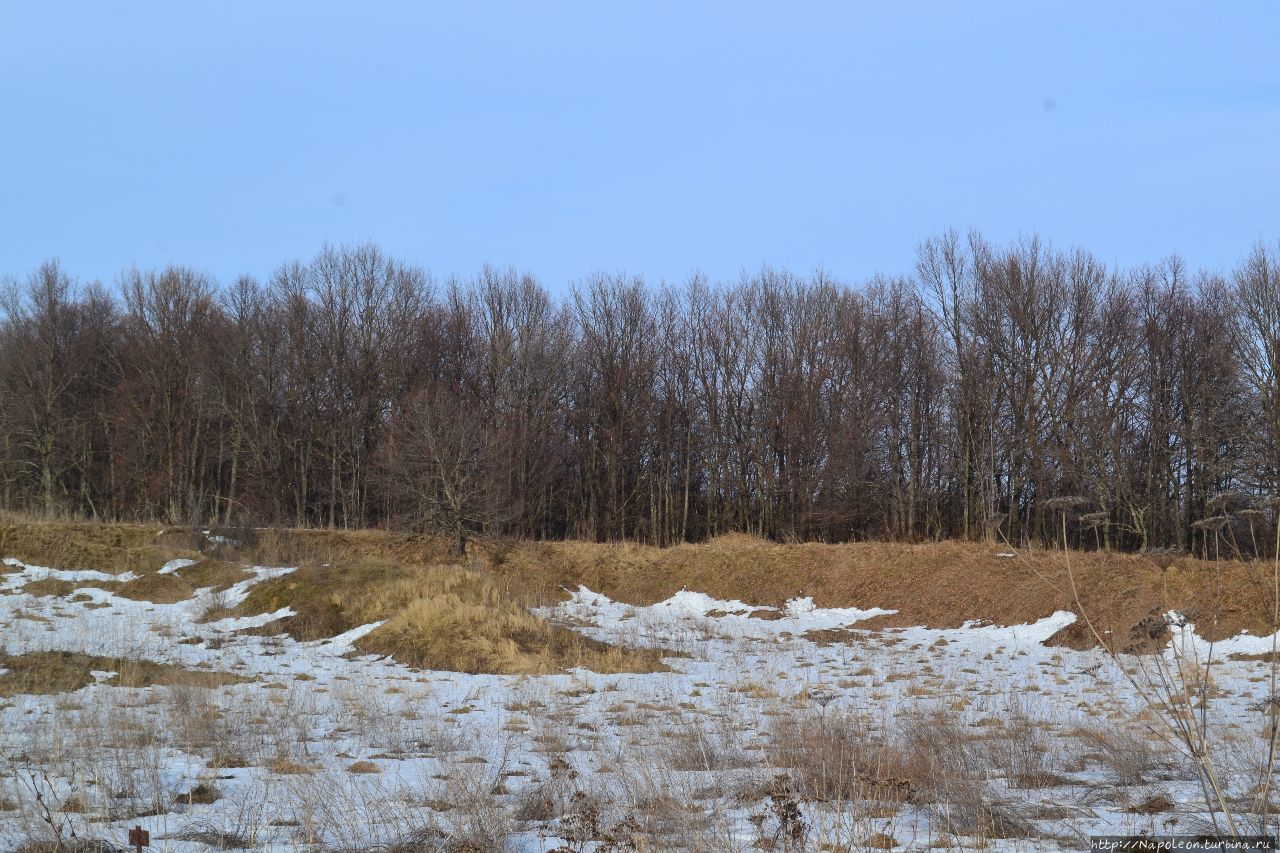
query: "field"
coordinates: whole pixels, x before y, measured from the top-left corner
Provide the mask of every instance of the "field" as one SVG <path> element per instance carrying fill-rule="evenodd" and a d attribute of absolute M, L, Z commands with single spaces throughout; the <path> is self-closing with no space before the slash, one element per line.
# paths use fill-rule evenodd
<path fill-rule="evenodd" d="M 4 521 L 0 535 L 0 850 L 123 849 L 130 827 L 143 826 L 157 850 L 695 851 L 924 849 L 1075 850 L 1092 834 L 1200 832 L 1233 818 L 1241 831 L 1276 826 L 1268 760 L 1275 717 L 1270 566 L 1184 559 L 1163 567 L 1133 555 L 1073 554 L 1019 554 L 995 545 L 776 545 L 740 536 L 666 549 L 579 543 L 475 543 L 464 561 L 450 561 L 446 542 L 375 532 L 196 530 Z M 1177 732 L 1187 719 L 1211 751 L 1213 789 Z M 1074 579 L 1084 611 L 1117 655 L 1098 647 L 1068 590 Z"/>

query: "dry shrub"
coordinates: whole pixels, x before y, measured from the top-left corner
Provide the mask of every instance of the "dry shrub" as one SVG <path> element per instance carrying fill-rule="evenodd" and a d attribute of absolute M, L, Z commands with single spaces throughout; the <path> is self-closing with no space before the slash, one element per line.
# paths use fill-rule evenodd
<path fill-rule="evenodd" d="M 432 846 L 403 848 L 407 850 L 425 849 L 460 853 L 497 853 L 507 848 L 507 840 L 516 828 L 512 814 L 494 793 L 503 781 L 501 766 L 456 762 L 447 766 L 447 779 L 431 801 L 440 814 L 435 825 L 422 832 L 418 837 Z"/>
<path fill-rule="evenodd" d="M 674 770 L 706 772 L 735 769 L 753 766 L 757 761 L 738 746 L 731 733 L 723 730 L 711 731 L 697 719 L 685 719 L 678 728 L 664 732 L 660 754 L 666 766 Z"/>
<path fill-rule="evenodd" d="M 705 775 L 673 772 L 653 761 L 638 760 L 624 750 L 613 757 L 617 790 L 616 801 L 607 801 L 600 789 L 590 786 L 596 793 L 595 802 L 603 808 L 600 824 L 604 830 L 605 850 L 649 850 L 653 849 L 708 850 L 721 849 L 719 844 L 709 843 L 705 836 L 711 829 L 711 818 L 703 804 L 708 797 L 735 797 L 741 803 L 742 788 L 751 774 L 720 771 L 712 776 L 710 789 Z"/>
<path fill-rule="evenodd" d="M 208 805 L 222 799 L 222 793 L 216 786 L 206 783 L 199 783 L 186 792 L 179 795 L 174 799 L 177 804 L 189 805 Z"/>
<path fill-rule="evenodd" d="M 554 832 L 566 841 L 566 846 L 559 849 L 568 853 L 591 850 L 606 851 L 632 851 L 650 849 L 651 845 L 645 843 L 645 837 L 656 833 L 644 831 L 639 824 L 641 820 L 651 816 L 652 806 L 633 808 L 628 815 L 613 814 L 616 810 L 600 796 L 576 791 L 565 812 L 558 820 Z M 671 836 L 666 832 L 657 832 L 657 836 L 665 839 Z M 690 849 L 684 845 L 671 845 L 670 849 Z M 686 824 L 690 815 L 687 809 L 683 813 Z"/>
<path fill-rule="evenodd" d="M 254 847 L 253 840 L 246 835 L 220 828 L 208 822 L 201 822 L 188 826 L 180 832 L 173 835 L 175 839 L 204 845 L 217 850 L 244 850 Z"/>
<path fill-rule="evenodd" d="M 513 811 L 513 819 L 519 822 L 547 823 L 561 813 L 558 799 L 549 782 L 526 786 L 517 791 Z"/>
<path fill-rule="evenodd" d="M 238 741 L 243 735 L 216 701 L 216 694 L 209 689 L 190 685 L 171 685 L 165 693 L 169 728 L 176 742 L 188 751 L 211 750 L 216 758 L 211 764 L 220 767 L 243 766 L 245 762 Z"/>
<path fill-rule="evenodd" d="M 777 768 L 788 772 L 782 783 L 801 800 L 858 802 L 868 815 L 882 813 L 885 808 L 907 803 L 927 808 L 940 831 L 979 838 L 1020 838 L 1037 836 L 1036 828 L 1011 805 L 996 798 L 986 780 L 994 772 L 990 747 L 978 748 L 955 713 L 942 706 L 901 715 L 889 731 L 872 732 L 856 718 L 835 714 L 791 714 L 773 718 L 770 759 Z M 1002 763 L 1009 761 L 1009 755 L 1001 755 Z"/>
<path fill-rule="evenodd" d="M 999 726 L 988 730 L 986 736 L 970 744 L 980 762 L 1001 771 L 1012 787 L 1040 789 L 1065 784 L 1067 780 L 1052 769 L 1064 763 L 1056 753 L 1051 722 L 1035 716 L 1020 702 L 1015 699 L 1007 702 L 998 715 Z"/>
<path fill-rule="evenodd" d="M 1114 784 L 1125 786 L 1142 786 L 1158 780 L 1166 780 L 1176 775 L 1177 763 L 1170 758 L 1171 752 L 1167 745 L 1153 742 L 1141 731 L 1122 724 L 1100 721 L 1093 724 L 1075 728 L 1069 734 L 1078 740 L 1082 750 L 1081 761 L 1093 761 L 1103 767 Z"/>
<path fill-rule="evenodd" d="M 781 715 L 773 718 L 770 727 L 769 757 L 772 765 L 788 772 L 793 790 L 803 799 L 826 801 L 888 800 L 898 802 L 911 801 L 919 785 L 914 777 L 920 769 L 907 766 L 908 756 L 887 739 L 873 735 L 858 718 L 837 713 L 829 714 L 803 713 Z"/>
<path fill-rule="evenodd" d="M 565 758 L 567 746 L 564 751 L 547 755 L 548 774 L 545 779 L 535 780 L 515 793 L 514 820 L 545 823 L 566 813 L 581 779 L 581 773 Z"/>
<path fill-rule="evenodd" d="M 87 838 L 72 838 L 68 839 L 31 839 L 23 842 L 14 849 L 14 853 L 125 853 L 126 848 L 117 846 L 106 840 Z"/>
<path fill-rule="evenodd" d="M 945 798 L 932 803 L 929 808 L 935 826 L 943 832 L 957 836 L 969 836 L 980 840 L 993 839 L 1037 838 L 1041 833 L 1023 812 L 1027 807 L 997 800 L 979 779 L 959 779 L 945 790 Z"/>
<path fill-rule="evenodd" d="M 926 803 L 937 827 L 946 833 L 980 839 L 1031 838 L 1040 836 L 1035 826 L 1020 811 L 1026 807 L 997 798 L 986 780 L 1001 774 L 1014 781 L 1036 781 L 1044 762 L 1045 743 L 1034 728 L 1039 724 L 1015 703 L 1005 710 L 1011 721 L 1008 730 L 978 742 L 968 734 L 960 716 L 946 706 L 937 706 L 898 717 L 895 737 L 906 760 L 904 765 L 913 782 L 918 802 Z M 1005 737 L 1004 744 L 992 739 Z"/>

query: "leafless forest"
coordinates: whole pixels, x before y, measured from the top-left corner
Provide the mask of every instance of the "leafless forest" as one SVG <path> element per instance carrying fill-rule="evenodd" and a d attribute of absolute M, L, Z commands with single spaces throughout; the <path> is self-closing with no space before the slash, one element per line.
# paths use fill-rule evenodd
<path fill-rule="evenodd" d="M 1199 531 L 1228 500 L 1261 502 L 1280 487 L 1280 248 L 1259 244 L 1231 272 L 1193 272 L 1177 259 L 1117 270 L 1082 250 L 1062 251 L 1035 237 L 1004 246 L 949 232 L 922 243 L 914 269 L 860 285 L 766 269 L 726 284 L 701 278 L 655 286 L 631 275 L 594 275 L 557 298 L 531 276 L 489 268 L 471 280 L 442 282 L 370 245 L 324 249 L 313 261 L 284 263 L 265 283 L 247 278 L 223 285 L 186 266 L 124 273 L 113 286 L 75 281 L 54 261 L 6 283 L 0 332 L 0 500 L 6 510 L 115 519 L 141 518 L 200 523 L 423 528 L 442 533 L 674 543 L 738 530 L 781 539 L 1007 537 L 1012 543 L 1054 539 L 1057 521 L 1045 502 L 1069 494 L 1089 501 L 1071 533 L 1081 547 L 1199 547 Z M 1267 514 L 1232 514 L 1236 547 L 1252 551 Z"/>

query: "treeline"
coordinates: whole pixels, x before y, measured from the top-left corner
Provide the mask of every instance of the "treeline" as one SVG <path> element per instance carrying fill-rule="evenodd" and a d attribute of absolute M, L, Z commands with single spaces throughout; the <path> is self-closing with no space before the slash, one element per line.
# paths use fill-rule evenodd
<path fill-rule="evenodd" d="M 912 274 L 851 287 L 827 278 L 766 270 L 725 285 L 694 276 L 679 285 L 647 286 L 639 277 L 598 274 L 555 299 L 532 277 L 489 268 L 470 281 L 438 284 L 422 269 L 393 259 L 374 246 L 327 248 L 309 263 L 285 263 L 264 283 L 246 277 L 223 287 L 189 267 L 127 272 L 113 288 L 73 282 L 55 260 L 6 286 L 0 318 L 0 501 L 5 509 L 112 519 L 156 518 L 185 523 L 386 526 L 536 538 L 632 539 L 665 545 L 735 531 L 799 540 L 993 538 L 1046 541 L 1058 534 L 1063 496 L 1075 496 L 1068 534 L 1087 547 L 1194 547 L 1200 530 L 1219 528 L 1245 549 L 1266 550 L 1280 473 L 1280 249 L 1259 244 L 1230 274 L 1192 273 L 1176 258 L 1134 269 L 1114 270 L 1084 251 L 1059 251 L 1033 237 L 1002 246 L 948 232 L 921 245 Z"/>

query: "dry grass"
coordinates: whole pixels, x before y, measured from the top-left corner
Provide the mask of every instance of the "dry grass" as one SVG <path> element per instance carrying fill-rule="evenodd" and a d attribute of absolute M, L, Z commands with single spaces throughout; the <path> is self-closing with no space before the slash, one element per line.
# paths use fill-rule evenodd
<path fill-rule="evenodd" d="M 970 836 L 977 839 L 1036 837 L 1037 831 L 1015 804 L 999 799 L 988 780 L 1002 776 L 1013 781 L 1025 770 L 1017 755 L 1025 744 L 1025 732 L 1002 732 L 996 743 L 984 743 L 967 734 L 962 721 L 953 711 L 941 707 L 905 714 L 886 730 L 872 731 L 860 719 L 840 714 L 784 714 L 772 719 L 768 754 L 771 765 L 787 772 L 777 780 L 786 793 L 800 801 L 847 802 L 858 816 L 892 814 L 906 804 L 927 810 L 938 828 L 950 834 Z"/>
<path fill-rule="evenodd" d="M 224 560 L 270 566 L 319 565 L 362 559 L 394 563 L 427 565 L 453 562 L 451 544 L 446 540 L 436 537 L 372 530 L 349 531 L 274 528 L 270 529 L 213 529 L 212 533 L 228 539 L 231 543 L 204 549 L 208 554 Z"/>
<path fill-rule="evenodd" d="M 955 701 L 929 667 L 913 670 L 932 699 L 881 709 L 872 691 L 862 712 L 818 705 L 816 691 L 785 688 L 767 668 L 744 668 L 738 681 L 694 686 L 726 693 L 715 705 L 686 703 L 662 690 L 637 701 L 610 680 L 552 688 L 531 678 L 507 706 L 507 724 L 464 713 L 484 701 L 477 693 L 450 713 L 439 708 L 427 678 L 359 683 L 339 675 L 328 685 L 282 678 L 261 703 L 213 687 L 235 677 L 133 661 L 44 653 L 0 658 L 0 693 L 75 691 L 101 670 L 118 672 L 114 685 L 169 687 L 139 696 L 107 691 L 50 701 L 57 713 L 27 741 L 69 779 L 82 762 L 99 779 L 109 759 L 128 771 L 139 815 L 219 800 L 226 824 L 187 823 L 179 838 L 252 848 L 269 828 L 261 803 L 279 804 L 278 818 L 319 849 L 497 849 L 512 829 L 559 836 L 573 849 L 803 849 L 877 849 L 913 835 L 912 821 L 924 814 L 938 839 L 978 847 L 995 837 L 1035 838 L 1038 820 L 1067 826 L 1085 803 L 1115 802 L 1135 815 L 1161 814 L 1158 783 L 1192 778 L 1165 746 L 1111 719 L 1069 729 L 1006 698 Z M 612 672 L 658 665 L 657 653 L 609 648 L 531 616 L 522 605 L 556 601 L 563 587 L 582 582 L 622 600 L 649 603 L 686 587 L 775 607 L 795 595 L 812 595 L 820 606 L 875 604 L 911 608 L 896 620 L 948 626 L 975 617 L 1024 622 L 1063 605 L 1027 570 L 977 544 L 781 546 L 741 536 L 663 550 L 627 545 L 480 543 L 466 566 L 449 563 L 437 540 L 372 532 L 225 531 L 240 544 L 194 542 L 206 560 L 170 575 L 95 584 L 116 591 L 135 583 L 157 597 L 232 584 L 248 576 L 236 563 L 299 564 L 299 571 L 257 585 L 236 616 L 290 606 L 299 614 L 269 627 L 305 639 L 321 639 L 376 620 L 386 622 L 357 646 L 419 666 L 475 672 L 543 673 L 581 664 Z M 1111 615 L 1138 627 L 1167 584 L 1173 595 L 1198 595 L 1194 571 L 1212 580 L 1212 568 L 1188 560 L 1153 580 L 1133 558 L 1084 555 L 1085 575 L 1120 598 Z M 156 768 L 170 749 L 201 755 L 208 768 L 176 789 L 135 772 L 143 737 Z M 117 784 L 102 784 L 85 799 L 77 820 L 96 821 L 111 813 Z M 429 756 L 439 771 L 412 789 L 400 789 L 399 761 Z M 260 790 L 218 781 L 229 767 L 265 767 Z M 332 736 L 315 735 L 317 715 L 333 701 L 342 725 Z M 98 700 L 123 702 L 130 725 L 107 724 Z M 748 808 L 759 839 L 727 845 Z M 86 584 L 55 581 L 28 585 L 48 595 L 65 595 Z M 537 753 L 548 769 L 508 762 L 507 749 Z M 1257 739 L 1243 741 L 1237 765 L 1250 770 Z M 1246 799 L 1255 778 L 1241 770 L 1231 790 Z M 848 663 L 847 676 L 877 675 L 860 657 Z M 846 631 L 810 634 L 812 640 L 848 642 Z M 1030 557 L 1051 579 L 1054 556 Z M 246 799 L 246 820 L 231 815 L 237 796 Z M 882 666 L 877 683 L 898 677 Z"/>
<path fill-rule="evenodd" d="M 212 588 L 219 591 L 224 590 L 239 582 L 251 578 L 252 574 L 234 563 L 217 560 L 204 560 L 178 570 L 174 574 L 195 589 Z"/>
<path fill-rule="evenodd" d="M 579 666 L 602 672 L 664 671 L 660 651 L 619 648 L 600 643 L 542 620 L 503 596 L 491 579 L 482 573 L 447 565 L 409 566 L 363 558 L 327 566 L 303 566 L 296 572 L 257 586 L 235 612 L 240 615 L 260 614 L 289 606 L 298 614 L 273 624 L 269 631 L 283 631 L 303 641 L 330 637 L 376 621 L 386 623 L 356 643 L 361 651 L 388 655 L 413 667 L 476 673 L 519 674 L 552 672 Z"/>
<path fill-rule="evenodd" d="M 194 591 L 193 587 L 182 579 L 172 574 L 153 574 L 145 575 L 123 584 L 113 591 L 115 595 L 137 601 L 147 601 L 160 604 L 170 604 L 186 600 L 191 597 Z"/>
<path fill-rule="evenodd" d="M 139 574 L 155 570 L 170 558 L 195 556 L 195 543 L 189 532 L 168 530 L 157 525 L 105 524 L 91 522 L 35 521 L 4 513 L 0 518 L 0 556 L 16 558 L 28 564 L 61 569 L 91 569 L 116 574 L 131 571 Z"/>
<path fill-rule="evenodd" d="M 130 525 L 104 525 L 7 519 L 0 526 L 0 554 L 43 566 L 142 572 L 141 576 L 126 583 L 45 579 L 25 585 L 24 593 L 65 598 L 77 589 L 93 586 L 126 598 L 167 604 L 189 599 L 196 587 L 226 588 L 250 575 L 227 559 L 270 565 L 297 564 L 302 568 L 288 577 L 261 585 L 236 612 L 254 614 L 290 606 L 299 614 L 269 627 L 306 640 L 329 637 L 377 620 L 387 623 L 359 643 L 360 650 L 389 655 L 411 666 L 477 673 L 545 673 L 581 666 L 600 672 L 664 671 L 661 651 L 625 649 L 594 641 L 534 616 L 496 585 L 489 575 L 452 565 L 414 562 L 425 559 L 445 560 L 448 546 L 436 539 L 374 532 L 284 531 L 221 531 L 233 544 L 213 544 L 200 533 Z M 154 572 L 162 563 L 180 553 L 195 556 L 196 550 L 175 548 L 179 544 L 216 552 L 221 559 L 207 559 L 167 575 Z M 228 615 L 220 609 L 207 617 Z"/>
<path fill-rule="evenodd" d="M 34 652 L 18 655 L 0 654 L 0 669 L 8 670 L 0 674 L 0 697 L 19 694 L 42 695 L 72 692 L 94 682 L 93 672 L 116 672 L 106 683 L 119 687 L 142 688 L 157 685 L 190 685 L 211 687 L 245 682 L 249 680 L 229 673 L 187 669 L 179 666 L 131 659 L 102 657 L 70 652 Z"/>
<path fill-rule="evenodd" d="M 786 714 L 771 720 L 769 758 L 774 766 L 789 770 L 795 791 L 803 798 L 821 801 L 871 801 L 883 804 L 923 803 L 932 801 L 937 793 L 970 776 L 974 764 L 966 745 L 970 741 L 954 714 L 939 711 L 916 716 L 899 731 L 873 732 L 857 717 L 836 714 Z"/>
<path fill-rule="evenodd" d="M 15 853 L 118 853 L 123 849 L 107 841 L 92 839 L 76 839 L 38 840 L 29 840 L 21 844 L 15 849 Z"/>
<path fill-rule="evenodd" d="M 738 535 L 662 549 L 628 543 L 598 544 L 577 542 L 529 543 L 504 547 L 501 559 L 491 563 L 498 582 L 527 590 L 527 594 L 553 601 L 580 584 L 619 600 L 642 605 L 660 601 L 685 588 L 750 604 L 778 607 L 797 596 L 811 596 L 820 607 L 878 606 L 897 609 L 897 613 L 866 622 L 861 627 L 958 627 L 970 620 L 992 620 L 1001 624 L 1029 623 L 1059 610 L 1075 611 L 1062 554 L 1050 551 L 1029 552 L 1025 561 L 997 557 L 1002 547 L 966 542 L 908 543 L 780 544 Z M 1085 552 L 1071 555 L 1083 605 L 1098 627 L 1140 645 L 1143 622 L 1153 613 L 1176 609 L 1187 615 L 1206 639 L 1219 640 L 1246 631 L 1261 635 L 1272 633 L 1270 575 L 1253 564 L 1224 561 L 1216 564 L 1190 558 L 1180 559 L 1164 570 L 1139 555 Z M 1093 643 L 1082 626 L 1066 628 L 1054 641 L 1080 649 Z"/>
<path fill-rule="evenodd" d="M 809 595 L 822 607 L 881 606 L 899 610 L 864 626 L 950 628 L 978 618 L 1009 624 L 1033 621 L 1057 610 L 1075 610 L 1060 553 L 1031 550 L 1022 561 L 997 557 L 1003 547 L 967 542 L 907 543 L 781 544 L 736 534 L 663 549 L 629 543 L 479 541 L 473 544 L 470 566 L 483 568 L 503 599 L 520 606 L 553 604 L 580 583 L 621 601 L 642 605 L 657 602 L 684 588 L 777 608 L 793 597 Z M 3 515 L 0 519 L 0 554 L 39 565 L 148 573 L 175 556 L 218 558 L 176 573 L 193 587 L 228 586 L 244 576 L 225 561 L 263 565 L 341 566 L 358 573 L 360 565 L 439 566 L 456 563 L 443 538 L 379 531 L 215 529 L 234 544 L 213 544 L 197 531 L 141 525 L 42 522 Z M 1083 605 L 1097 626 L 1139 652 L 1151 644 L 1144 632 L 1152 614 L 1177 609 L 1188 616 L 1206 639 L 1221 639 L 1246 631 L 1261 635 L 1271 631 L 1269 574 L 1252 564 L 1227 561 L 1212 563 L 1185 557 L 1162 569 L 1142 556 L 1088 552 L 1072 556 Z M 1077 648 L 1093 644 L 1085 628 L 1078 624 L 1065 629 L 1054 641 Z M 313 610 L 309 618 L 346 622 Z"/>
<path fill-rule="evenodd" d="M 21 587 L 23 593 L 35 596 L 54 597 L 66 597 L 72 595 L 76 590 L 87 588 L 103 589 L 113 591 L 119 588 L 120 583 L 112 581 L 71 581 L 55 578 L 45 578 L 40 580 L 30 582 Z"/>
<path fill-rule="evenodd" d="M 1082 763 L 1099 765 L 1114 784 L 1125 787 L 1146 785 L 1158 780 L 1174 779 L 1179 763 L 1171 759 L 1174 752 L 1168 743 L 1153 740 L 1149 733 L 1140 728 L 1133 728 L 1120 723 L 1098 723 L 1074 728 L 1069 734 L 1078 739 L 1081 751 L 1079 759 Z"/>
<path fill-rule="evenodd" d="M 150 573 L 126 582 L 94 580 L 69 581 L 57 578 L 46 578 L 28 583 L 21 588 L 23 592 L 31 595 L 51 597 L 69 597 L 77 590 L 89 588 L 106 590 L 117 596 L 137 601 L 146 601 L 162 604 L 170 604 L 186 600 L 192 596 L 194 589 L 190 584 L 175 575 Z"/>

